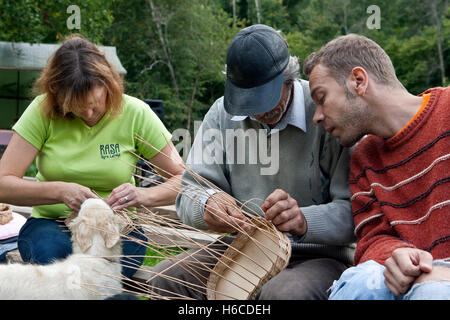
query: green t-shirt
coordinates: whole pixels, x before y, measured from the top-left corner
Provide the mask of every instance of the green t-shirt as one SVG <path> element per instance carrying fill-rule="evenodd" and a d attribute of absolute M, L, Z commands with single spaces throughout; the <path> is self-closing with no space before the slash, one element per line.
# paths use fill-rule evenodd
<path fill-rule="evenodd" d="M 38 181 L 56 181 L 73 182 L 88 187 L 102 197 L 107 197 L 115 187 L 128 182 L 134 185 L 133 166 L 138 160 L 131 151 L 150 159 L 157 154 L 156 150 L 137 140 L 135 136 L 137 133 L 158 150 L 162 149 L 172 137 L 157 116 L 146 103 L 138 99 L 127 95 L 123 95 L 123 110 L 120 115 L 114 116 L 107 114 L 93 127 L 87 126 L 81 118 L 67 119 L 60 118 L 50 119 L 44 115 L 40 106 L 45 96 L 41 95 L 33 100 L 13 128 L 16 132 L 40 151 L 37 157 Z M 53 219 L 68 214 L 69 208 L 64 204 L 33 206 L 32 217 Z"/>

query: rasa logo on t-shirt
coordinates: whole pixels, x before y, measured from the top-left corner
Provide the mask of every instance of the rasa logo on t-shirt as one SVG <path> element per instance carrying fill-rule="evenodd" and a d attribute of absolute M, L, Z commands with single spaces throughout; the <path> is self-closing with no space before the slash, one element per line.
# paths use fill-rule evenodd
<path fill-rule="evenodd" d="M 120 149 L 119 144 L 100 144 L 100 155 L 102 159 L 109 159 L 117 157 L 120 157 Z"/>

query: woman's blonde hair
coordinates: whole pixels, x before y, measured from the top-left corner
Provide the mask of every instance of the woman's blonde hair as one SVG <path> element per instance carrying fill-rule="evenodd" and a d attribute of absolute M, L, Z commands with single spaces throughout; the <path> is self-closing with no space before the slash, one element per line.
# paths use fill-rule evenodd
<path fill-rule="evenodd" d="M 74 113 L 86 110 L 89 91 L 98 86 L 103 86 L 106 90 L 106 111 L 113 115 L 119 114 L 122 109 L 122 95 L 124 91 L 122 79 L 116 70 L 106 58 L 104 53 L 99 50 L 95 45 L 82 36 L 77 34 L 73 34 L 66 40 L 62 44 L 51 57 L 49 61 L 36 82 L 34 89 L 37 94 L 45 94 L 45 99 L 43 105 L 43 110 L 46 115 L 52 118 L 57 117 L 72 118 Z"/>

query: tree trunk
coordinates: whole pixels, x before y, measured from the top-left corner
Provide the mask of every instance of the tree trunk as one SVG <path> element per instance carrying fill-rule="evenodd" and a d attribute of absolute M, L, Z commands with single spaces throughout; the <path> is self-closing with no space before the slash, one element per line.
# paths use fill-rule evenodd
<path fill-rule="evenodd" d="M 255 0 L 255 4 L 257 16 L 257 23 L 260 24 L 261 22 L 261 15 L 260 11 L 259 2 L 258 0 Z"/>
<path fill-rule="evenodd" d="M 192 111 L 193 105 L 194 102 L 197 89 L 198 83 L 200 79 L 201 71 L 199 71 L 195 80 L 192 94 L 191 98 L 190 103 L 187 109 L 187 122 L 186 129 L 189 130 L 190 130 L 190 124 Z"/>
<path fill-rule="evenodd" d="M 344 20 L 343 22 L 344 26 L 344 30 L 346 36 L 348 33 L 348 7 L 349 3 L 346 1 L 344 1 L 343 14 L 344 12 Z"/>
<path fill-rule="evenodd" d="M 442 86 L 445 86 L 446 80 L 445 67 L 443 54 L 442 43 L 442 35 L 441 31 L 442 23 L 440 15 L 439 15 L 437 6 L 442 1 L 434 0 L 430 3 L 431 9 L 431 11 L 434 22 L 436 26 L 437 40 L 437 45 L 439 61 L 439 68 L 441 72 L 441 78 Z M 443 8 L 444 15 L 446 12 L 448 2 L 446 1 L 445 0 L 444 10 Z"/>
<path fill-rule="evenodd" d="M 161 44 L 164 56 L 165 62 L 168 67 L 169 71 L 172 81 L 173 88 L 174 88 L 177 99 L 179 99 L 179 90 L 177 81 L 172 63 L 170 57 L 168 45 L 167 40 L 164 36 L 160 15 L 157 11 L 157 9 L 154 5 L 153 0 L 148 0 L 149 6 L 150 4 L 152 18 L 156 26 L 159 40 Z"/>
<path fill-rule="evenodd" d="M 237 25 L 236 24 L 236 0 L 232 0 L 232 4 L 233 18 L 233 26 Z"/>

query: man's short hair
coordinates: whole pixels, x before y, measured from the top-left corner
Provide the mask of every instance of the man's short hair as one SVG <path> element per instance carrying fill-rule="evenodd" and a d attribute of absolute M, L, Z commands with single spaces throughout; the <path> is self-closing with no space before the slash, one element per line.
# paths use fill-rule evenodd
<path fill-rule="evenodd" d="M 391 60 L 384 50 L 374 41 L 366 37 L 355 34 L 349 34 L 337 38 L 329 42 L 318 51 L 313 53 L 306 58 L 303 64 L 303 71 L 305 75 L 309 76 L 316 65 L 321 64 L 327 67 L 332 75 L 339 84 L 343 85 L 354 67 L 363 67 L 368 73 L 372 75 L 377 83 L 387 86 L 396 87 L 401 86 L 396 76 L 394 67 Z"/>

